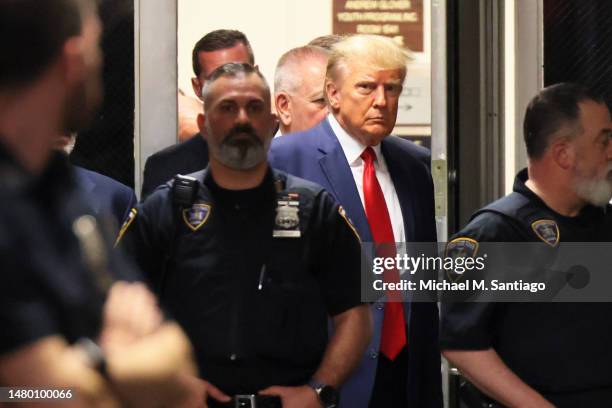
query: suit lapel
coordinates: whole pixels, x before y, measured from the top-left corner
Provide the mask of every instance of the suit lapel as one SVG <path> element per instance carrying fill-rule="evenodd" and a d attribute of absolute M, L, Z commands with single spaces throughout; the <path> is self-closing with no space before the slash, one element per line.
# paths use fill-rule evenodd
<path fill-rule="evenodd" d="M 367 220 L 354 180 L 351 170 L 341 146 L 331 128 L 326 118 L 320 125 L 321 136 L 319 140 L 318 150 L 323 154 L 319 161 L 322 171 L 326 178 L 330 187 L 330 191 L 344 208 L 357 229 L 363 242 L 371 242 L 372 240 L 370 229 Z"/>
<path fill-rule="evenodd" d="M 381 150 L 386 162 L 390 175 L 392 181 L 397 194 L 401 209 L 405 232 L 405 239 L 407 242 L 415 240 L 415 232 L 416 214 L 415 199 L 418 195 L 415 189 L 414 182 L 410 178 L 411 173 L 410 168 L 406 159 L 401 157 L 401 152 L 393 147 L 388 139 L 395 136 L 389 136 L 381 142 Z"/>
<path fill-rule="evenodd" d="M 84 193 L 85 199 L 89 202 L 90 206 L 95 213 L 99 213 L 101 208 L 101 203 L 99 200 L 93 199 L 92 193 L 93 193 L 96 187 L 95 183 L 92 181 L 86 171 L 78 167 L 75 167 L 75 172 L 77 181 L 81 187 L 81 191 Z"/>

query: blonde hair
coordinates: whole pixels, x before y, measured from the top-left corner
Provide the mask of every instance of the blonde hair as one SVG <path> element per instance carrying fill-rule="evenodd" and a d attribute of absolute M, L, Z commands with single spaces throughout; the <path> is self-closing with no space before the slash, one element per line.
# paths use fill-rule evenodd
<path fill-rule="evenodd" d="M 368 67 L 381 70 L 396 69 L 401 69 L 403 78 L 406 73 L 406 66 L 413 58 L 409 49 L 400 46 L 392 39 L 388 37 L 376 35 L 352 35 L 333 45 L 328 62 L 326 74 L 326 80 L 336 80 L 340 70 L 348 68 L 350 66 Z"/>

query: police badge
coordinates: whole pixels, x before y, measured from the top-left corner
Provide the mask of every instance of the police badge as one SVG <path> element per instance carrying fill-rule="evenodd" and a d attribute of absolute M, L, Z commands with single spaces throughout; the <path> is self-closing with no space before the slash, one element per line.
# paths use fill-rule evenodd
<path fill-rule="evenodd" d="M 282 238 L 298 238 L 301 236 L 301 232 L 299 228 L 299 197 L 296 192 L 285 197 L 281 197 L 277 202 L 275 222 L 275 228 L 273 231 L 273 237 Z"/>
<path fill-rule="evenodd" d="M 447 243 L 444 262 L 445 264 L 449 259 L 466 258 L 475 258 L 479 245 L 477 241 L 471 238 L 465 237 L 459 237 Z M 447 277 L 453 282 L 459 281 L 463 275 L 463 273 L 457 273 L 452 268 L 447 270 Z"/>
<path fill-rule="evenodd" d="M 532 223 L 532 228 L 535 233 L 539 238 L 550 246 L 555 247 L 559 243 L 560 235 L 557 223 L 555 221 L 543 219 L 544 220 L 538 220 Z"/>
<path fill-rule="evenodd" d="M 207 204 L 197 203 L 193 204 L 191 208 L 185 209 L 182 212 L 183 219 L 185 223 L 191 230 L 195 232 L 204 225 L 210 216 L 211 206 Z"/>

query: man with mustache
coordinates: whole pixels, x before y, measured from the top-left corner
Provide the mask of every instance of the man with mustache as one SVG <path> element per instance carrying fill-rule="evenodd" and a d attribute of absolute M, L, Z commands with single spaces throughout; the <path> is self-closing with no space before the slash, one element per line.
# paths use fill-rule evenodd
<path fill-rule="evenodd" d="M 124 227 L 121 242 L 149 275 L 151 283 L 172 315 L 181 323 L 192 340 L 208 397 L 208 407 L 274 407 L 295 408 L 336 407 L 338 400 L 337 389 L 356 366 L 370 337 L 371 327 L 369 308 L 360 302 L 360 253 L 359 238 L 340 207 L 321 187 L 270 168 L 266 160 L 275 122 L 270 107 L 270 91 L 264 77 L 249 64 L 229 63 L 216 69 L 204 87 L 205 113 L 199 115 L 198 124 L 209 145 L 209 168 L 186 177 L 180 176 L 157 190 L 136 209 L 132 218 Z M 327 324 L 329 316 L 334 326 L 333 335 L 328 339 Z"/>
<path fill-rule="evenodd" d="M 207 79 L 217 67 L 230 62 L 248 63 L 255 65 L 254 53 L 245 34 L 237 30 L 220 29 L 209 32 L 196 43 L 192 52 L 192 60 L 194 76 L 191 81 L 194 93 L 203 103 L 202 94 L 202 89 Z M 153 192 L 155 188 L 171 179 L 176 174 L 186 174 L 200 170 L 206 167 L 208 163 L 208 147 L 204 138 L 201 133 L 192 132 L 185 141 L 179 134 L 180 143 L 165 148 L 150 156 L 146 161 L 143 173 L 143 182 L 141 194 L 141 201 Z M 185 102 L 187 97 L 179 95 L 179 121 L 189 121 L 193 120 Z M 191 127 L 183 123 L 179 123 L 179 127 Z"/>
<path fill-rule="evenodd" d="M 519 407 L 601 407 L 612 405 L 612 355 L 609 348 L 612 342 L 611 303 L 552 303 L 443 303 L 440 335 L 443 354 L 480 390 L 504 406 Z M 612 196 L 612 124 L 609 110 L 601 97 L 577 84 L 564 83 L 547 87 L 534 97 L 527 108 L 524 120 L 524 136 L 528 157 L 528 168 L 519 172 L 514 183 L 514 192 L 476 212 L 469 223 L 448 243 L 447 250 L 453 251 L 459 248 L 473 248 L 471 256 L 477 251 L 476 242 L 546 242 L 554 251 L 560 242 L 610 242 L 612 238 L 609 221 L 612 208 L 608 203 Z M 530 258 L 529 263 L 539 262 Z"/>

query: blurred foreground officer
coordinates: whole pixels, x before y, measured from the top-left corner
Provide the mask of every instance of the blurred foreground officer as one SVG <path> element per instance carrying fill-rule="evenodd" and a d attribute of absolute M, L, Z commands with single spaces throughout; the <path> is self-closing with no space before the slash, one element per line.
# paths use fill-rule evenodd
<path fill-rule="evenodd" d="M 612 343 L 612 303 L 456 303 L 443 305 L 441 343 L 445 356 L 481 390 L 502 404 L 513 407 L 599 407 L 612 406 L 612 355 L 609 348 Z M 608 108 L 602 99 L 581 86 L 573 84 L 558 84 L 542 90 L 529 104 L 524 121 L 524 134 L 529 160 L 528 169 L 522 170 L 515 179 L 514 192 L 477 212 L 469 223 L 448 245 L 454 247 L 466 242 L 546 242 L 553 247 L 561 242 L 612 242 L 612 231 L 603 227 L 605 214 L 611 210 L 607 204 L 612 196 L 612 125 Z"/>
<path fill-rule="evenodd" d="M 0 386 L 72 389 L 73 400 L 56 400 L 55 404 L 71 406 L 112 406 L 117 405 L 150 406 L 158 403 L 172 405 L 180 404 L 187 395 L 186 375 L 194 371 L 188 340 L 175 323 L 164 323 L 153 296 L 143 284 L 120 282 L 113 284 L 114 279 L 132 279 L 124 263 L 110 253 L 112 242 L 81 196 L 71 168 L 61 153 L 54 151 L 58 134 L 76 130 L 89 121 L 102 100 L 100 71 L 102 60 L 99 44 L 101 28 L 93 0 L 2 0 L 0 6 L 0 170 Z"/>
<path fill-rule="evenodd" d="M 371 327 L 368 307 L 360 304 L 360 247 L 358 237 L 341 209 L 321 187 L 270 168 L 265 160 L 275 124 L 270 108 L 270 91 L 262 75 L 249 64 L 230 63 L 215 70 L 204 89 L 206 112 L 197 119 L 210 147 L 210 165 L 206 170 L 195 173 L 189 178 L 180 177 L 153 193 L 139 208 L 123 239 L 160 292 L 162 301 L 188 332 L 195 347 L 202 377 L 208 381 L 209 407 L 282 407 L 287 408 L 336 407 L 337 389 L 357 364 L 369 339 Z M 327 340 L 327 316 L 333 317 L 334 334 Z"/>
<path fill-rule="evenodd" d="M 353 35 L 333 45 L 326 73 L 325 90 L 330 113 L 327 118 L 311 129 L 274 139 L 270 152 L 270 165 L 320 184 L 335 196 L 355 225 L 365 243 L 436 242 L 433 193 L 433 185 L 429 169 L 430 156 L 427 150 L 401 138 L 390 136 L 396 122 L 398 106 L 409 58 L 408 53 L 389 38 L 378 36 Z M 374 318 L 374 335 L 358 369 L 343 387 L 341 405 L 346 408 L 427 407 L 442 407 L 442 396 L 438 334 L 438 311 L 435 303 L 377 302 L 371 306 Z"/>

